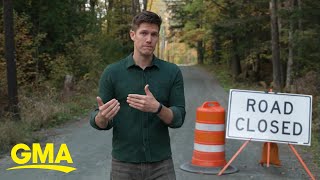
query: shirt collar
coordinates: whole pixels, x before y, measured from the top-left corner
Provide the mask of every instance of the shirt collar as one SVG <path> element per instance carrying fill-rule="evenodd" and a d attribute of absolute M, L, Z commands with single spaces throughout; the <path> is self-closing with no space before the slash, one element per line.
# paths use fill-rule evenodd
<path fill-rule="evenodd" d="M 126 63 L 126 67 L 127 69 L 133 66 L 137 66 L 136 65 L 133 58 L 133 53 L 131 53 L 127 58 Z M 159 60 L 160 61 L 154 54 L 153 57 L 153 58 L 150 66 L 148 67 L 156 66 L 154 67 L 160 68 Z"/>

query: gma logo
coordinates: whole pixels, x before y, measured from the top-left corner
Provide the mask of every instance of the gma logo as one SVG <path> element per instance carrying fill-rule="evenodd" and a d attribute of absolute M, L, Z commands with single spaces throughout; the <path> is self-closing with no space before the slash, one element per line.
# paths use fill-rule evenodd
<path fill-rule="evenodd" d="M 73 161 L 67 146 L 66 144 L 61 144 L 61 145 L 55 158 L 54 157 L 54 144 L 52 143 L 47 143 L 43 151 L 39 143 L 33 143 L 32 146 L 32 151 L 28 145 L 21 143 L 17 144 L 12 148 L 11 153 L 11 157 L 13 161 L 17 164 L 19 164 L 19 166 L 12 167 L 7 169 L 8 170 L 27 169 L 44 169 L 60 171 L 66 173 L 72 172 L 72 171 L 76 170 L 76 168 L 69 166 L 58 165 L 62 162 L 60 161 L 65 161 L 69 164 L 73 164 Z M 21 157 L 18 157 L 17 153 L 20 149 L 21 153 Z M 31 164 L 27 163 L 31 161 Z"/>

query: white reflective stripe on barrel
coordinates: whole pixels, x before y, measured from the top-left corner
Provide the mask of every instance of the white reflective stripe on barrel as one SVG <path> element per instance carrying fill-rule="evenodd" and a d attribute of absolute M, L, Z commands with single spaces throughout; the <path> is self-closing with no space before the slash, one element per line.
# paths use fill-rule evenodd
<path fill-rule="evenodd" d="M 224 145 L 204 145 L 196 143 L 194 143 L 194 150 L 200 151 L 203 152 L 224 152 L 225 148 L 224 150 Z"/>
<path fill-rule="evenodd" d="M 197 123 L 196 121 L 195 129 L 205 131 L 224 131 L 225 129 L 225 125 L 223 124 L 211 124 Z"/>

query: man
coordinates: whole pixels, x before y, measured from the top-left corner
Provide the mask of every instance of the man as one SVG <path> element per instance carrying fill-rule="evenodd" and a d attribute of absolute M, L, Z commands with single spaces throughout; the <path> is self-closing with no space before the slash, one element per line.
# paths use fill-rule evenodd
<path fill-rule="evenodd" d="M 145 179 L 170 180 L 176 179 L 171 154 L 170 140 L 168 128 L 178 128 L 182 126 L 185 116 L 185 104 L 183 78 L 180 69 L 175 65 L 159 59 L 152 54 L 159 39 L 159 32 L 162 21 L 158 15 L 149 11 L 143 11 L 133 18 L 130 36 L 134 44 L 134 52 L 127 57 L 107 67 L 102 74 L 99 85 L 99 97 L 97 97 L 97 101 L 99 109 L 92 113 L 90 121 L 91 126 L 99 130 L 107 130 L 113 128 L 113 140 L 111 180 L 128 180 L 132 179 L 141 180 Z"/>

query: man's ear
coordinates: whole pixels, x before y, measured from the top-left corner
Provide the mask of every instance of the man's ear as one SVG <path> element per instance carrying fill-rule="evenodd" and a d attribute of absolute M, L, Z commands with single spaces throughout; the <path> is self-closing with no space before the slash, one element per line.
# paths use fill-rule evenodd
<path fill-rule="evenodd" d="M 133 30 L 130 30 L 130 37 L 134 42 L 135 32 Z"/>

